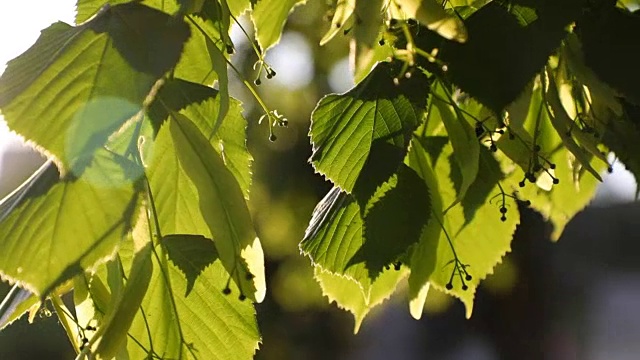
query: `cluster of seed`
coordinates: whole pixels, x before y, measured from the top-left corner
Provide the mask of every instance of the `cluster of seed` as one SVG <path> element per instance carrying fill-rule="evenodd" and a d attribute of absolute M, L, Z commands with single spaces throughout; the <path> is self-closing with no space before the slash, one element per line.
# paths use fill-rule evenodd
<path fill-rule="evenodd" d="M 402 263 L 398 261 L 391 264 L 385 265 L 385 269 L 388 270 L 392 269 L 391 268 L 392 265 L 394 269 L 394 270 L 399 271 L 401 269 Z"/>
<path fill-rule="evenodd" d="M 532 158 L 529 164 L 528 170 L 525 172 L 524 177 L 519 183 L 519 187 L 524 187 L 527 181 L 534 183 L 536 182 L 537 178 L 536 174 L 542 171 L 546 172 L 552 179 L 554 185 L 559 184 L 559 179 L 553 176 L 550 171 L 556 168 L 556 165 L 548 160 L 540 154 L 541 149 L 539 145 L 533 145 L 532 154 Z"/>
<path fill-rule="evenodd" d="M 457 274 L 462 284 L 461 289 L 465 292 L 468 288 L 468 284 L 467 286 L 466 281 L 471 281 L 473 278 L 466 269 L 470 265 L 466 264 L 463 264 L 457 257 L 453 260 L 454 264 L 454 268 L 452 271 L 449 282 L 444 286 L 448 290 L 453 290 L 453 279 Z"/>
<path fill-rule="evenodd" d="M 499 211 L 501 215 L 500 220 L 504 222 L 507 220 L 506 215 L 508 211 L 506 200 L 508 198 L 510 198 L 517 201 L 519 199 L 514 195 L 508 194 L 504 192 L 503 187 L 499 185 L 500 192 L 492 197 L 489 201 L 491 204 L 494 199 L 499 198 Z M 526 206 L 530 206 L 531 202 L 529 200 L 525 200 L 521 202 Z"/>
<path fill-rule="evenodd" d="M 231 276 L 230 276 L 227 282 L 225 288 L 221 292 L 225 295 L 230 295 L 232 292 L 231 287 L 230 289 Z M 241 289 L 238 298 L 240 301 L 244 301 L 246 299 L 246 295 L 243 294 Z M 250 273 L 247 273 L 245 277 L 246 280 L 250 280 L 254 278 L 254 275 Z"/>

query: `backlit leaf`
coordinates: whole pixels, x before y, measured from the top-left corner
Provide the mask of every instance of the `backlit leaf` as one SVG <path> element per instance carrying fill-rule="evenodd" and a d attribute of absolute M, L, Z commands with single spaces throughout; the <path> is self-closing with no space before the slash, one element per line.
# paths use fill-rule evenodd
<path fill-rule="evenodd" d="M 134 212 L 136 201 L 134 185 L 135 179 L 130 178 L 113 156 L 101 153 L 80 178 L 64 180 L 54 184 L 36 181 L 15 207 L 0 223 L 0 270 L 3 276 L 42 297 L 55 287 L 74 275 L 90 269 L 112 257 L 120 242 L 131 227 L 131 217 Z"/>
<path fill-rule="evenodd" d="M 256 31 L 256 38 L 260 47 L 263 52 L 279 42 L 286 20 L 295 7 L 306 2 L 306 0 L 259 0 L 253 9 L 251 15 Z"/>
<path fill-rule="evenodd" d="M 260 302 L 264 298 L 265 290 L 264 270 L 262 248 L 253 228 L 250 215 L 241 188 L 236 179 L 226 166 L 222 157 L 215 150 L 200 129 L 184 114 L 171 112 L 168 120 L 160 128 L 155 144 L 154 154 L 149 167 L 149 179 L 158 211 L 158 217 L 162 234 L 183 234 L 200 235 L 213 240 L 221 260 L 234 280 L 240 287 L 243 293 L 252 300 Z"/>
<path fill-rule="evenodd" d="M 418 74 L 395 85 L 393 79 L 399 70 L 391 63 L 379 63 L 368 77 L 350 91 L 340 95 L 328 95 L 321 100 L 313 113 L 310 133 L 313 146 L 311 161 L 316 170 L 347 192 L 352 192 L 358 181 L 362 191 L 372 194 L 376 187 L 384 182 L 394 173 L 404 157 L 411 133 L 421 122 L 426 98 L 420 98 L 420 93 L 427 86 L 426 79 Z"/>
<path fill-rule="evenodd" d="M 185 23 L 157 10 L 135 3 L 128 3 L 104 8 L 99 15 L 81 26 L 75 27 L 59 22 L 44 30 L 34 45 L 22 55 L 9 62 L 7 69 L 0 79 L 0 107 L 10 128 L 39 145 L 41 149 L 56 158 L 58 165 L 65 173 L 70 167 L 78 176 L 87 164 L 87 158 L 97 149 L 105 144 L 109 136 L 143 108 L 146 99 L 157 79 L 162 76 L 177 63 L 184 43 L 189 36 L 189 29 Z"/>

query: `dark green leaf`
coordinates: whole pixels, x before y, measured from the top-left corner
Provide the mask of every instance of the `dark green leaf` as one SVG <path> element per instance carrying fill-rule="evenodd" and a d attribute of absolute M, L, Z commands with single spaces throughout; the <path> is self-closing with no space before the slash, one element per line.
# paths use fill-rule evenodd
<path fill-rule="evenodd" d="M 634 14 L 625 9 L 617 8 L 613 1 L 603 9 L 595 9 L 589 12 L 577 25 L 576 31 L 583 45 L 585 63 L 596 73 L 599 78 L 618 91 L 630 101 L 640 106 L 640 90 L 638 86 L 640 82 L 640 71 L 637 70 L 640 63 L 640 43 L 637 37 L 640 32 L 640 14 Z"/>
<path fill-rule="evenodd" d="M 218 255 L 213 241 L 200 235 L 167 235 L 162 239 L 162 243 L 169 258 L 177 268 L 183 272 L 186 278 L 187 282 L 185 297 L 187 297 L 193 288 L 196 280 L 203 271 L 218 258 Z"/>
<path fill-rule="evenodd" d="M 417 243 L 430 215 L 430 196 L 423 180 L 410 168 L 403 164 L 396 175 L 392 177 L 390 181 L 384 184 L 378 191 L 383 193 L 380 199 L 369 205 L 364 217 L 364 236 L 365 240 L 362 246 L 349 261 L 349 265 L 364 262 L 372 278 L 376 277 L 382 271 L 383 267 L 399 260 L 412 244 Z"/>
<path fill-rule="evenodd" d="M 402 161 L 412 132 L 421 122 L 426 100 L 424 96 L 428 83 L 423 75 L 417 74 L 395 85 L 393 79 L 399 70 L 396 65 L 388 63 L 379 63 L 372 71 L 367 78 L 347 93 L 339 95 L 328 95 L 321 100 L 312 115 L 311 138 L 313 145 L 312 163 L 316 169 L 345 191 L 352 192 L 357 185 L 366 198 L 372 194 L 375 188 L 387 180 L 395 172 Z"/>

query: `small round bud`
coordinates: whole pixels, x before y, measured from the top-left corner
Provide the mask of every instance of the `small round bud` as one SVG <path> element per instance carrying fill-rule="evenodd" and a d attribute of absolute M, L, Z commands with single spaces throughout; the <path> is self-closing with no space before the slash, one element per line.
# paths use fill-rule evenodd
<path fill-rule="evenodd" d="M 529 206 L 531 205 L 531 201 L 530 200 L 526 200 L 523 202 L 525 206 Z"/>
<path fill-rule="evenodd" d="M 244 301 L 246 298 L 247 297 L 243 294 L 240 294 L 238 298 L 240 301 Z"/>
<path fill-rule="evenodd" d="M 228 54 L 232 54 L 234 53 L 234 49 L 233 45 L 228 44 L 227 46 L 226 44 L 226 51 Z"/>
<path fill-rule="evenodd" d="M 271 73 L 269 71 L 266 75 L 267 80 L 268 79 L 271 79 L 273 77 Z"/>
<path fill-rule="evenodd" d="M 504 214 L 507 213 L 507 208 L 503 206 L 501 207 L 500 208 L 500 213 Z"/>
<path fill-rule="evenodd" d="M 445 288 L 448 290 L 452 290 L 453 288 L 453 286 L 451 282 L 450 282 L 446 284 Z"/>
<path fill-rule="evenodd" d="M 553 180 L 553 184 L 559 184 L 559 179 L 558 178 L 554 178 Z"/>
<path fill-rule="evenodd" d="M 525 181 L 523 180 L 518 183 L 519 187 L 523 188 L 524 186 L 525 188 Z"/>
<path fill-rule="evenodd" d="M 462 285 L 462 290 L 464 291 L 468 290 L 468 286 L 465 284 Z"/>
<path fill-rule="evenodd" d="M 254 84 L 257 86 L 261 85 L 261 81 L 260 78 L 256 78 L 258 79 L 254 80 Z"/>
<path fill-rule="evenodd" d="M 555 169 L 556 168 L 556 164 L 552 163 L 549 165 L 550 170 L 551 169 Z"/>
<path fill-rule="evenodd" d="M 470 281 L 472 280 L 472 276 L 469 274 L 467 274 L 465 278 L 466 281 Z"/>
<path fill-rule="evenodd" d="M 489 147 L 490 151 L 494 152 L 497 152 L 497 146 L 495 144 L 491 144 L 490 149 Z"/>
<path fill-rule="evenodd" d="M 384 39 L 380 39 L 378 43 L 379 43 L 380 47 L 381 46 L 385 45 L 385 41 Z"/>
<path fill-rule="evenodd" d="M 269 136 L 269 141 L 274 142 L 277 140 L 277 136 L 275 134 L 271 133 Z"/>
<path fill-rule="evenodd" d="M 223 289 L 222 292 L 224 295 L 228 295 L 231 294 L 231 289 L 228 287 L 227 287 Z"/>
<path fill-rule="evenodd" d="M 612 165 L 611 167 L 610 165 L 607 169 L 608 174 L 609 173 L 612 173 L 613 171 Z"/>
<path fill-rule="evenodd" d="M 507 219 L 505 215 L 502 215 L 500 219 L 502 222 L 505 222 Z"/>

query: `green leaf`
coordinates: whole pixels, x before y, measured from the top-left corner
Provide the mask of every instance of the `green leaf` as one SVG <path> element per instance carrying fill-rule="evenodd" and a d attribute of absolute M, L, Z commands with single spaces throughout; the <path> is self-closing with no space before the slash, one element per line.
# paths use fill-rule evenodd
<path fill-rule="evenodd" d="M 381 199 L 371 200 L 367 207 L 364 217 L 364 242 L 362 246 L 349 261 L 349 265 L 364 262 L 369 271 L 370 277 L 374 278 L 390 263 L 398 261 L 411 245 L 418 242 L 421 232 L 427 221 L 430 213 L 430 205 L 429 192 L 421 178 L 410 168 L 403 165 L 390 181 L 377 190 L 382 193 Z"/>
<path fill-rule="evenodd" d="M 71 167 L 78 176 L 87 164 L 86 160 L 97 149 L 104 145 L 110 135 L 141 110 L 157 79 L 165 74 L 178 61 L 184 43 L 189 35 L 189 29 L 185 23 L 157 10 L 135 3 L 127 3 L 106 8 L 97 17 L 81 26 L 73 27 L 60 22 L 54 24 L 44 31 L 34 45 L 22 55 L 9 62 L 7 69 L 0 79 L 0 107 L 10 128 L 40 146 L 42 150 L 57 159 L 58 166 L 65 172 Z"/>
<path fill-rule="evenodd" d="M 334 38 L 346 24 L 351 17 L 354 12 L 356 5 L 356 0 L 344 0 L 337 2 L 333 18 L 332 19 L 330 28 L 320 41 L 320 46 L 324 45 Z"/>
<path fill-rule="evenodd" d="M 172 112 L 168 121 L 163 124 L 158 133 L 148 171 L 148 175 L 156 206 L 162 234 L 183 234 L 200 235 L 213 240 L 221 260 L 236 283 L 240 286 L 242 293 L 251 299 L 260 302 L 265 296 L 264 262 L 262 248 L 253 228 L 249 211 L 240 186 L 230 170 L 226 167 L 222 156 L 217 153 L 204 134 L 191 120 L 181 113 Z"/>
<path fill-rule="evenodd" d="M 464 21 L 470 39 L 464 44 L 439 38 L 427 30 L 419 32 L 415 38 L 417 47 L 429 52 L 438 47 L 438 64 L 431 63 L 426 59 L 418 61 L 428 70 L 442 75 L 498 114 L 509 104 L 517 98 L 526 86 L 541 69 L 566 35 L 565 27 L 568 23 L 551 13 L 544 12 L 544 17 L 540 13 L 536 20 L 523 26 L 520 15 L 510 12 L 510 5 L 503 5 L 496 1 L 492 1 L 475 12 Z"/>
<path fill-rule="evenodd" d="M 151 254 L 152 244 L 147 235 L 147 242 L 135 251 L 131 266 L 124 289 L 119 293 L 112 297 L 112 311 L 108 311 L 105 315 L 104 321 L 98 333 L 103 333 L 95 350 L 95 353 L 99 358 L 110 359 L 114 358 L 121 350 L 127 339 L 127 332 L 132 324 L 146 294 L 152 277 L 153 269 Z"/>
<path fill-rule="evenodd" d="M 618 91 L 631 102 L 640 105 L 640 92 L 637 85 L 640 81 L 640 74 L 637 70 L 637 65 L 640 61 L 640 46 L 637 40 L 637 35 L 640 31 L 640 14 L 632 13 L 628 10 L 616 7 L 615 2 L 603 2 L 602 8 L 595 8 L 587 12 L 585 16 L 577 23 L 576 32 L 583 45 L 585 64 L 595 72 L 600 79 Z"/>
<path fill-rule="evenodd" d="M 28 290 L 23 289 L 16 285 L 14 285 L 4 298 L 0 304 L 0 331 L 12 323 L 17 320 L 31 308 L 36 305 L 39 305 L 40 299 Z"/>
<path fill-rule="evenodd" d="M 64 281 L 85 270 L 89 270 L 113 256 L 120 242 L 131 227 L 131 217 L 136 206 L 134 179 L 128 177 L 129 171 L 122 168 L 122 162 L 113 156 L 101 152 L 81 177 L 77 179 L 68 179 L 52 185 L 46 181 L 36 181 L 14 209 L 0 221 L 0 271 L 4 278 L 16 283 L 42 297 Z"/>
<path fill-rule="evenodd" d="M 324 295 L 328 297 L 330 303 L 335 301 L 339 307 L 351 312 L 354 316 L 355 320 L 354 333 L 357 333 L 365 317 L 375 306 L 379 305 L 389 298 L 395 290 L 398 283 L 407 276 L 408 272 L 406 268 L 402 268 L 398 270 L 393 269 L 385 271 L 376 279 L 368 290 L 364 291 L 357 283 L 350 279 L 342 276 L 327 272 L 316 266 L 314 270 L 314 276 L 321 286 Z"/>
<path fill-rule="evenodd" d="M 428 29 L 434 31 L 444 38 L 457 41 L 462 43 L 466 42 L 468 35 L 463 22 L 459 19 L 457 15 L 447 13 L 441 4 L 436 0 L 400 0 L 395 3 L 398 12 L 406 16 L 397 16 L 397 18 L 404 19 L 407 17 L 413 18 L 426 25 Z"/>
<path fill-rule="evenodd" d="M 167 235 L 161 240 L 168 257 L 172 263 L 184 273 L 187 281 L 187 285 L 185 296 L 186 298 L 192 290 L 196 280 L 203 271 L 219 257 L 214 244 L 211 240 L 199 235 Z"/>
<path fill-rule="evenodd" d="M 363 221 L 360 214 L 361 210 L 355 198 L 351 195 L 341 191 L 339 187 L 334 187 L 318 204 L 314 210 L 310 223 L 305 233 L 305 237 L 300 244 L 300 249 L 302 253 L 310 258 L 313 264 L 320 266 L 323 270 L 342 275 L 352 279 L 364 287 L 368 287 L 370 283 L 368 273 L 363 263 L 349 266 L 349 261 L 362 246 L 363 242 Z"/>
<path fill-rule="evenodd" d="M 256 38 L 259 45 L 264 53 L 271 47 L 279 42 L 286 20 L 295 7 L 306 2 L 306 0 L 259 0 L 255 5 L 251 14 L 252 19 L 256 30 Z"/>
<path fill-rule="evenodd" d="M 585 149 L 576 143 L 572 136 L 575 131 L 571 131 L 573 125 L 573 121 L 569 117 L 565 109 L 561 104 L 556 83 L 551 75 L 548 79 L 548 86 L 544 96 L 546 111 L 551 123 L 557 132 L 566 148 L 573 154 L 583 167 L 591 173 L 598 181 L 603 181 L 597 170 L 592 167 L 590 157 Z M 598 153 L 601 160 L 606 163 L 606 159 L 594 145 L 592 145 L 592 153 Z M 576 134 L 581 133 L 577 129 Z"/>
<path fill-rule="evenodd" d="M 452 153 L 451 145 L 446 145 L 438 159 L 432 159 L 420 142 L 414 141 L 407 159 L 409 164 L 424 180 L 431 193 L 433 214 L 423 233 L 419 243 L 414 247 L 410 259 L 409 295 L 412 302 L 418 299 L 428 282 L 437 288 L 461 299 L 465 305 L 467 318 L 471 316 L 475 291 L 480 281 L 493 272 L 494 267 L 510 249 L 510 243 L 519 220 L 515 200 L 507 195 L 503 199 L 499 181 L 502 177 L 499 165 L 488 150 L 482 150 L 479 175 L 469 189 L 468 196 L 475 197 L 443 213 L 443 208 L 438 209 L 438 205 L 447 204 L 456 198 L 456 191 L 450 179 L 452 175 L 451 163 L 448 159 Z M 461 265 L 467 265 L 466 270 L 473 277 L 467 281 L 464 274 L 452 276 L 454 270 L 456 255 Z M 499 208 L 502 204 L 509 210 L 503 222 Z M 412 303 L 412 314 L 416 316 L 422 305 Z M 451 281 L 453 286 L 452 290 L 446 290 L 446 285 Z M 451 240 L 456 253 L 455 256 L 447 237 Z M 425 138 L 425 143 L 431 142 L 431 138 Z M 463 291 L 463 285 L 469 286 Z"/>
<path fill-rule="evenodd" d="M 478 175 L 480 147 L 480 145 L 473 129 L 463 116 L 460 111 L 455 111 L 453 107 L 437 96 L 430 98 L 433 105 L 438 112 L 439 117 L 446 129 L 453 148 L 453 155 L 458 165 L 462 176 L 462 180 L 457 189 L 457 195 L 453 202 L 446 208 L 449 209 L 461 201 L 465 196 L 467 191 Z M 438 88 L 446 91 L 441 84 Z"/>
<path fill-rule="evenodd" d="M 366 1 L 357 1 L 355 11 L 358 17 L 359 21 L 355 21 L 352 32 L 355 43 L 351 49 L 351 58 L 354 59 L 354 79 L 357 84 L 368 76 L 378 61 L 383 61 L 394 54 L 390 46 L 379 46 L 378 42 L 380 38 L 380 34 L 383 28 L 383 21 L 380 15 L 386 2 L 382 0 L 368 0 Z"/>
<path fill-rule="evenodd" d="M 194 358 L 201 359 L 252 359 L 260 339 L 254 310 L 250 301 L 240 301 L 237 296 L 222 294 L 230 276 L 221 261 L 216 260 L 202 271 L 188 296 L 182 296 L 183 292 L 189 285 L 181 269 L 168 260 L 163 248 L 157 247 L 153 256 L 153 274 L 146 295 L 130 329 L 127 350 L 130 359 L 143 359 L 150 355 L 168 359 Z M 237 288 L 232 285 L 234 294 L 238 294 Z"/>
<path fill-rule="evenodd" d="M 164 121 L 169 118 L 170 112 L 178 112 L 188 118 L 197 126 L 201 133 L 208 137 L 213 131 L 220 117 L 220 110 L 224 96 L 214 89 L 209 87 L 177 79 L 173 79 L 166 82 L 157 95 L 158 100 L 152 104 L 149 110 L 149 116 L 157 132 Z M 210 144 L 222 158 L 227 168 L 232 172 L 241 188 L 246 199 L 249 197 L 249 189 L 251 185 L 251 170 L 252 158 L 246 146 L 246 131 L 247 123 L 242 114 L 242 107 L 239 101 L 230 98 L 229 107 L 222 123 L 210 140 Z"/>
<path fill-rule="evenodd" d="M 219 5 L 216 1 L 206 1 L 202 11 L 192 15 L 188 15 L 187 19 L 192 35 L 185 44 L 183 54 L 174 71 L 174 76 L 184 80 L 207 85 L 212 85 L 215 80 L 219 80 L 220 72 L 221 67 L 224 71 L 224 76 L 226 76 L 226 60 L 224 56 L 220 60 L 217 55 L 222 51 L 219 49 L 226 49 L 227 45 L 222 39 L 221 32 L 225 33 L 228 32 L 228 27 L 224 27 L 221 21 L 222 14 Z"/>
<path fill-rule="evenodd" d="M 317 171 L 324 175 L 343 190 L 352 192 L 357 183 L 365 193 L 372 194 L 374 190 L 394 173 L 404 157 L 411 133 L 421 122 L 426 99 L 419 96 L 428 84 L 423 75 L 417 74 L 395 86 L 393 80 L 397 70 L 395 64 L 387 63 L 379 63 L 372 71 L 367 78 L 351 90 L 341 95 L 328 95 L 321 100 L 312 114 L 312 121 L 310 133 L 313 146 L 311 161 Z"/>

